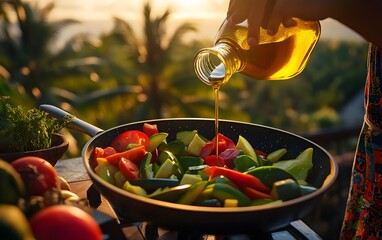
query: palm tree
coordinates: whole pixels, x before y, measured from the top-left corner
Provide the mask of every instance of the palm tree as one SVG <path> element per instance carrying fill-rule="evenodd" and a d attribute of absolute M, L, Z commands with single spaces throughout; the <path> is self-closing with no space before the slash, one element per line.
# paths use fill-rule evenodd
<path fill-rule="evenodd" d="M 48 16 L 54 8 L 54 3 L 49 3 L 40 9 L 37 5 L 31 6 L 18 0 L 0 2 L 1 33 L 0 36 L 0 77 L 5 80 L 6 84 L 11 87 L 16 87 L 20 93 L 25 92 L 36 105 L 44 102 L 57 103 L 53 93 L 50 89 L 54 86 L 56 82 L 64 76 L 73 75 L 83 75 L 85 71 L 81 68 L 81 64 L 69 64 L 75 59 L 79 61 L 72 44 L 75 38 L 69 40 L 63 48 L 58 50 L 54 49 L 56 41 L 61 30 L 69 25 L 77 23 L 77 21 L 70 19 L 66 19 L 54 22 L 48 22 Z M 15 14 L 17 18 L 17 31 L 16 35 L 8 16 L 11 14 Z"/>

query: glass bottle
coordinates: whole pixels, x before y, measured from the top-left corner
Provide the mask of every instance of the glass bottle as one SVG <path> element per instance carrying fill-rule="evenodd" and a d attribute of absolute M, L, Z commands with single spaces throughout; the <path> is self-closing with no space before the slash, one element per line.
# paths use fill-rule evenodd
<path fill-rule="evenodd" d="M 225 20 L 219 29 L 215 39 L 215 46 L 199 50 L 195 56 L 194 61 L 194 68 L 196 73 L 200 80 L 209 85 L 217 84 L 224 85 L 234 73 L 240 72 L 256 80 L 283 80 L 291 78 L 297 75 L 304 69 L 311 54 L 319 38 L 321 31 L 320 23 L 317 21 L 305 21 L 298 19 L 294 19 L 297 24 L 292 27 L 285 28 L 281 25 L 278 31 L 275 35 L 268 35 L 266 30 L 260 28 L 260 36 L 259 45 L 254 47 L 250 47 L 247 42 L 248 25 L 246 20 L 243 22 L 234 26 L 227 26 L 227 20 Z"/>

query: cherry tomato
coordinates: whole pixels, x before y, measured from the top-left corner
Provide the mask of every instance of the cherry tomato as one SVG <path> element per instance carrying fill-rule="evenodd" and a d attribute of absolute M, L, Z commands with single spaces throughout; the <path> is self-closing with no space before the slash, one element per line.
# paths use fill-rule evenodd
<path fill-rule="evenodd" d="M 139 144 L 145 146 L 146 150 L 149 147 L 150 143 L 148 136 L 144 133 L 138 130 L 129 130 L 122 133 L 115 138 L 110 145 L 112 147 L 118 152 L 122 152 L 127 150 L 127 146 L 130 144 Z"/>
<path fill-rule="evenodd" d="M 125 177 L 129 180 L 137 179 L 139 175 L 139 170 L 137 165 L 136 165 L 131 161 L 125 158 L 121 158 L 121 159 L 119 162 L 119 166 L 120 170 Z"/>
<path fill-rule="evenodd" d="M 43 195 L 46 191 L 56 187 L 56 183 L 57 173 L 54 167 L 47 161 L 42 158 L 38 157 L 30 156 L 26 156 L 16 160 L 11 163 L 15 169 L 21 176 L 26 187 L 27 194 L 30 196 L 37 195 Z"/>
<path fill-rule="evenodd" d="M 142 131 L 149 137 L 154 134 L 158 133 L 159 132 L 158 129 L 157 125 L 155 124 L 144 123 Z"/>
<path fill-rule="evenodd" d="M 77 207 L 70 205 L 52 205 L 41 210 L 31 217 L 30 222 L 31 227 L 36 239 L 43 240 L 82 240 L 86 239 L 99 240 L 103 240 L 101 228 L 91 216 L 83 210 Z"/>

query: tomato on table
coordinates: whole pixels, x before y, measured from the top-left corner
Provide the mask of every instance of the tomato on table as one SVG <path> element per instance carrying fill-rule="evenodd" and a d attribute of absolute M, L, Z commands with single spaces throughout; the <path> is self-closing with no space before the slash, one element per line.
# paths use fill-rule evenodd
<path fill-rule="evenodd" d="M 149 137 L 143 132 L 138 130 L 129 130 L 120 134 L 114 139 L 110 145 L 113 148 L 118 152 L 121 152 L 126 151 L 129 144 L 134 144 L 141 145 L 145 146 L 146 150 L 149 147 L 150 143 Z"/>
<path fill-rule="evenodd" d="M 41 210 L 31 217 L 30 224 L 35 238 L 41 240 L 82 240 L 86 239 L 99 240 L 103 239 L 101 228 L 93 218 L 85 211 L 77 207 L 70 205 L 52 205 Z"/>
<path fill-rule="evenodd" d="M 38 157 L 31 156 L 27 156 L 18 159 L 12 162 L 11 164 L 20 175 L 26 187 L 27 194 L 30 196 L 39 195 L 43 195 L 47 191 L 51 189 L 56 187 L 56 183 L 57 173 L 55 169 L 49 162 L 42 158 Z"/>

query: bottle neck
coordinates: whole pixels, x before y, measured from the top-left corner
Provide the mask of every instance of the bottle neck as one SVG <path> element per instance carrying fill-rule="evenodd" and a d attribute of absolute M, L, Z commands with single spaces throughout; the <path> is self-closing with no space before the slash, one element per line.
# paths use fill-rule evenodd
<path fill-rule="evenodd" d="M 243 61 L 238 52 L 234 46 L 222 41 L 222 42 L 217 43 L 214 47 L 201 49 L 196 55 L 194 59 L 194 66 L 195 72 L 199 79 L 203 82 L 208 85 L 212 85 L 216 84 L 221 86 L 228 82 L 228 81 L 233 74 L 243 69 Z"/>

